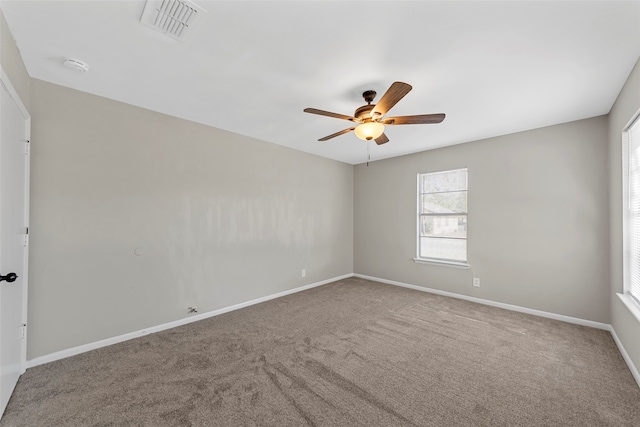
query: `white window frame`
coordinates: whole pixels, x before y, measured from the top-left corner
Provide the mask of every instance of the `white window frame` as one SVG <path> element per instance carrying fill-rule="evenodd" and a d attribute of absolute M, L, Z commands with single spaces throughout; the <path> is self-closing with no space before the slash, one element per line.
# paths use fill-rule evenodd
<path fill-rule="evenodd" d="M 421 242 L 421 216 L 423 215 L 421 211 L 421 178 L 425 175 L 447 172 L 452 172 L 460 170 L 465 170 L 467 174 L 467 185 L 465 190 L 468 194 L 468 167 L 459 167 L 459 168 L 420 173 L 417 174 L 417 187 L 416 192 L 417 196 L 416 211 L 416 256 L 413 260 L 417 263 L 441 265 L 467 269 L 471 267 L 468 263 L 468 235 L 464 239 L 466 242 L 465 260 L 448 259 L 425 257 L 420 256 L 421 252 L 420 248 Z M 467 201 L 467 209 L 464 214 L 458 213 L 452 215 L 459 216 L 463 215 L 467 217 L 467 227 L 468 225 L 468 198 Z M 431 215 L 440 218 L 447 216 L 445 215 Z"/>
<path fill-rule="evenodd" d="M 640 263 L 640 261 L 632 255 L 633 248 L 632 243 L 635 237 L 631 235 L 634 231 L 631 226 L 633 216 L 639 216 L 640 212 L 633 212 L 632 207 L 631 194 L 629 182 L 630 176 L 630 150 L 633 145 L 640 146 L 640 111 L 638 111 L 622 132 L 622 179 L 623 219 L 622 223 L 623 231 L 623 293 L 618 295 L 636 318 L 640 321 L 640 291 L 636 287 L 637 292 L 632 292 L 632 263 Z M 640 230 L 635 230 L 636 235 L 640 234 Z M 640 240 L 640 236 L 636 236 L 636 241 Z M 639 269 L 640 265 L 633 265 Z M 640 251 L 637 247 L 636 252 Z"/>

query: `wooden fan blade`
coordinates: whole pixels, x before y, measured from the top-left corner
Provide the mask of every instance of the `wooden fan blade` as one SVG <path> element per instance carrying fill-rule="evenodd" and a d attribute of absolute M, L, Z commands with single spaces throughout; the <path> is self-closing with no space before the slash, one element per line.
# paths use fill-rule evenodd
<path fill-rule="evenodd" d="M 390 141 L 389 140 L 385 133 L 382 133 L 382 135 L 375 139 L 375 141 L 377 145 L 381 145 L 386 143 Z"/>
<path fill-rule="evenodd" d="M 326 141 L 333 138 L 344 134 L 352 131 L 356 128 L 354 126 L 353 128 L 349 128 L 335 133 L 322 138 L 317 141 Z"/>
<path fill-rule="evenodd" d="M 385 118 L 382 123 L 386 125 L 393 125 L 416 124 L 430 124 L 439 123 L 443 121 L 445 117 L 445 113 L 441 113 L 437 114 L 414 115 L 410 116 L 402 116 Z"/>
<path fill-rule="evenodd" d="M 383 116 L 412 89 L 412 86 L 406 83 L 400 82 L 394 82 L 384 95 L 380 99 L 371 112 L 373 119 Z"/>
<path fill-rule="evenodd" d="M 307 108 L 302 111 L 309 113 L 325 116 L 332 117 L 340 119 L 347 120 L 354 122 L 360 122 L 354 117 L 345 115 L 326 111 L 313 108 Z"/>

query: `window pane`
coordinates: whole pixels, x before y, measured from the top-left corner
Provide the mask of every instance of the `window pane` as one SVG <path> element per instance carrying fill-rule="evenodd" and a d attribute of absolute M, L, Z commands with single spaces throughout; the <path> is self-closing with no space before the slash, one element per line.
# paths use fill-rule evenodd
<path fill-rule="evenodd" d="M 420 197 L 422 201 L 421 205 L 422 208 L 421 213 L 467 213 L 467 194 L 466 190 L 461 192 L 442 193 L 424 194 Z"/>
<path fill-rule="evenodd" d="M 432 173 L 420 174 L 419 181 L 419 244 L 418 257 L 444 260 L 466 262 L 467 214 L 467 168 Z"/>
<path fill-rule="evenodd" d="M 466 238 L 467 224 L 467 219 L 466 214 L 462 216 L 421 216 L 421 236 L 432 236 L 458 238 Z"/>
<path fill-rule="evenodd" d="M 430 193 L 448 191 L 454 191 L 467 190 L 467 170 L 465 169 L 439 172 L 424 174 L 422 176 L 422 193 Z"/>
<path fill-rule="evenodd" d="M 454 239 L 438 238 L 420 237 L 420 258 L 434 258 L 458 261 L 466 261 L 466 240 Z"/>

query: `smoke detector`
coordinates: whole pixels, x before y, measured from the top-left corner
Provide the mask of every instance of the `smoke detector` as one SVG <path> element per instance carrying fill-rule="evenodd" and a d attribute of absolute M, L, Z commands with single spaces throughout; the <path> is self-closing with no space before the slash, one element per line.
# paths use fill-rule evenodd
<path fill-rule="evenodd" d="M 206 12 L 203 8 L 188 0 L 147 0 L 141 19 L 142 23 L 180 41 L 185 42 L 190 39 L 194 32 L 198 23 Z"/>
<path fill-rule="evenodd" d="M 63 64 L 66 67 L 79 72 L 88 72 L 89 70 L 89 65 L 83 61 L 76 59 L 66 59 Z"/>

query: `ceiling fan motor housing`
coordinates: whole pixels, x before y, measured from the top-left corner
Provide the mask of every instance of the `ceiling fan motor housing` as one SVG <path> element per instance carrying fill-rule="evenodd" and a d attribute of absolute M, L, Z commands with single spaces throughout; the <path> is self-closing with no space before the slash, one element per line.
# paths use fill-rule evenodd
<path fill-rule="evenodd" d="M 367 119 L 371 120 L 371 111 L 375 106 L 376 105 L 372 105 L 368 104 L 370 105 L 366 105 L 359 107 L 355 112 L 353 116 L 362 121 L 366 121 Z"/>

